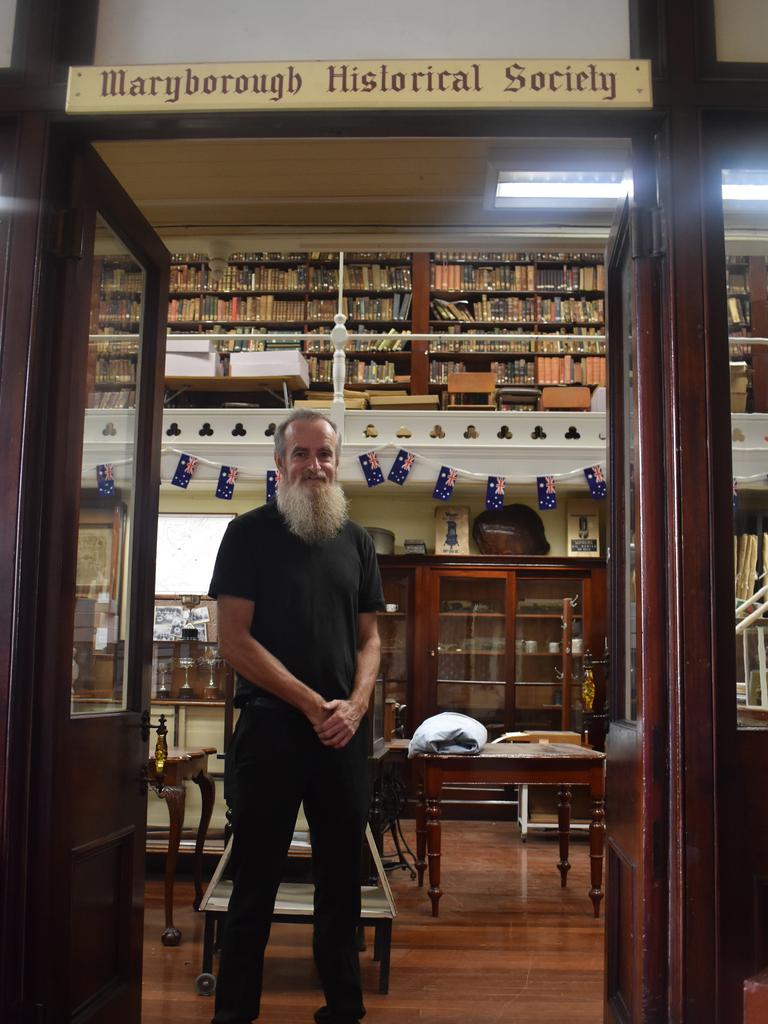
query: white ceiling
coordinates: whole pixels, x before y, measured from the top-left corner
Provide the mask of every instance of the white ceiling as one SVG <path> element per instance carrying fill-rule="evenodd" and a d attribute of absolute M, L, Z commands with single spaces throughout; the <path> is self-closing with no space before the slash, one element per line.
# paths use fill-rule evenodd
<path fill-rule="evenodd" d="M 484 208 L 490 161 L 497 153 L 531 152 L 524 140 L 434 138 L 430 139 L 253 139 L 124 141 L 96 143 L 98 152 L 171 249 L 203 249 L 211 237 L 231 242 L 231 248 L 283 248 L 310 249 L 317 246 L 428 249 L 441 245 L 465 248 L 476 246 L 603 249 L 611 217 L 600 211 L 498 211 Z M 569 140 L 537 141 L 536 149 L 548 163 L 558 164 Z"/>

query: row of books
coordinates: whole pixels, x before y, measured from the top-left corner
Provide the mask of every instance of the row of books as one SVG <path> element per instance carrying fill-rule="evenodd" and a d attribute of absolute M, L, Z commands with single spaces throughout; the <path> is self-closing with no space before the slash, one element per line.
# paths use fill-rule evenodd
<path fill-rule="evenodd" d="M 346 362 L 345 371 L 345 380 L 346 384 L 355 383 L 386 384 L 395 383 L 396 375 L 396 368 L 393 362 L 374 363 L 353 359 Z M 311 381 L 315 383 L 332 383 L 333 377 L 333 367 L 331 361 L 310 356 L 308 360 L 309 373 Z"/>
<path fill-rule="evenodd" d="M 102 384 L 136 384 L 136 364 L 134 360 L 115 357 L 99 357 L 96 362 L 95 371 L 95 382 Z"/>
<path fill-rule="evenodd" d="M 98 305 L 98 317 L 100 321 L 125 322 L 138 322 L 141 317 L 142 303 L 135 299 L 124 298 L 118 299 L 111 299 L 101 298 Z"/>
<path fill-rule="evenodd" d="M 476 262 L 489 261 L 512 262 L 554 262 L 559 263 L 589 261 L 595 261 L 597 257 L 595 252 L 522 252 L 508 251 L 496 252 L 486 251 L 482 252 L 474 251 L 437 251 L 432 254 L 434 259 L 443 261 Z"/>
<path fill-rule="evenodd" d="M 305 291 L 307 287 L 307 268 L 303 266 L 294 268 L 262 267 L 251 268 L 231 266 L 221 273 L 213 271 L 207 266 L 182 265 L 171 267 L 170 292 L 187 291 L 261 291 L 265 290 L 286 291 Z"/>
<path fill-rule="evenodd" d="M 345 265 L 343 275 L 344 288 L 356 290 L 368 289 L 373 290 L 408 290 L 413 286 L 410 266 L 384 266 L 375 263 L 369 264 Z M 339 281 L 338 269 L 333 267 L 310 267 L 309 276 L 309 290 L 315 291 L 337 290 Z"/>
<path fill-rule="evenodd" d="M 407 351 L 410 346 L 410 340 L 407 335 L 393 334 L 375 341 L 366 339 L 365 335 L 351 336 L 346 345 L 346 352 Z M 308 340 L 306 352 L 316 354 L 333 354 L 334 350 L 332 342 L 328 339 L 320 339 L 316 341 Z"/>
<path fill-rule="evenodd" d="M 347 297 L 342 299 L 341 310 L 348 318 L 355 320 L 391 321 L 407 319 L 411 307 L 411 292 L 403 292 L 386 298 L 371 296 Z M 324 300 L 314 299 L 307 302 L 307 319 L 332 321 L 339 308 L 338 300 L 332 299 Z"/>
<path fill-rule="evenodd" d="M 134 356 L 138 354 L 138 341 L 120 340 L 111 340 L 108 334 L 90 342 L 91 350 L 98 356 L 118 356 L 123 357 Z"/>
<path fill-rule="evenodd" d="M 525 299 L 514 297 L 485 297 L 471 303 L 465 300 L 452 302 L 436 298 L 432 300 L 431 306 L 436 320 L 455 320 L 471 322 L 569 323 L 602 323 L 604 315 L 604 300 L 583 300 L 534 296 Z"/>
<path fill-rule="evenodd" d="M 562 356 L 536 356 L 534 368 L 535 384 L 557 384 L 606 385 L 606 359 L 602 356 L 586 356 L 576 360 L 570 355 Z"/>
<path fill-rule="evenodd" d="M 728 317 L 729 324 L 741 326 L 749 326 L 751 319 L 750 303 L 748 299 L 734 296 L 730 296 L 727 301 Z"/>
<path fill-rule="evenodd" d="M 229 334 L 225 335 L 217 335 L 214 344 L 216 350 L 221 354 L 233 352 L 246 352 L 288 350 L 301 350 L 301 342 L 294 339 L 282 338 L 275 336 L 262 338 L 242 337 L 236 334 Z"/>
<path fill-rule="evenodd" d="M 144 274 L 140 271 L 117 266 L 102 267 L 100 285 L 102 295 L 108 295 L 116 292 L 121 293 L 133 292 L 142 293 L 144 285 Z"/>
<path fill-rule="evenodd" d="M 131 408 L 135 407 L 136 401 L 136 395 L 135 390 L 126 388 L 121 390 L 94 392 L 88 393 L 87 407 L 93 409 L 122 408 Z"/>
<path fill-rule="evenodd" d="M 430 342 L 429 349 L 430 353 L 442 353 L 446 352 L 487 354 L 502 353 L 551 353 L 560 354 L 564 353 L 579 354 L 586 353 L 601 354 L 605 352 L 605 339 L 597 337 L 593 340 L 572 337 L 568 335 L 556 334 L 532 338 L 511 339 L 507 338 L 496 339 L 490 336 L 479 339 L 466 339 L 460 333 L 450 338 L 440 337 Z"/>
<path fill-rule="evenodd" d="M 301 322 L 305 317 L 305 304 L 303 300 L 280 300 L 269 294 L 244 297 L 234 296 L 228 300 L 215 296 L 202 296 L 186 299 L 171 299 L 169 305 L 168 322 L 222 321 L 227 322 L 242 321 Z"/>
<path fill-rule="evenodd" d="M 486 267 L 467 264 L 456 264 L 438 263 L 431 266 L 430 277 L 432 289 L 455 292 L 466 291 L 564 291 L 568 292 L 583 291 L 604 291 L 605 286 L 604 269 L 602 265 L 581 266 L 567 265 L 555 267 L 540 268 L 532 264 L 504 264 Z"/>

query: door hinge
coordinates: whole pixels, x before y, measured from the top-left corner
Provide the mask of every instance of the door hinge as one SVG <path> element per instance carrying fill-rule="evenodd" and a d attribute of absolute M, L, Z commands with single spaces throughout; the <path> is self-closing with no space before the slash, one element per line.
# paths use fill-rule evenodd
<path fill-rule="evenodd" d="M 45 1004 L 26 1002 L 17 1005 L 14 1017 L 17 1024 L 45 1024 L 46 1015 L 45 1010 Z"/>
<path fill-rule="evenodd" d="M 50 214 L 47 249 L 53 255 L 62 259 L 81 259 L 84 254 L 84 225 L 82 217 L 77 209 L 70 208 L 54 211 Z"/>
<path fill-rule="evenodd" d="M 630 227 L 632 258 L 659 257 L 666 254 L 666 243 L 665 224 L 662 207 L 645 208 L 641 207 L 633 207 L 630 214 Z"/>

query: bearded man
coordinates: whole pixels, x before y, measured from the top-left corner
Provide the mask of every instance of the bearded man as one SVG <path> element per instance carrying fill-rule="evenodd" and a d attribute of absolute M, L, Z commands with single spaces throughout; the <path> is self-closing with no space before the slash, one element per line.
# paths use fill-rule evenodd
<path fill-rule="evenodd" d="M 345 495 L 336 481 L 341 447 L 335 425 L 320 412 L 304 410 L 291 413 L 275 433 L 275 461 L 281 475 L 275 501 L 238 517 L 229 525 L 219 550 L 209 594 L 217 599 L 221 654 L 236 670 L 235 704 L 242 710 L 227 756 L 225 788 L 234 827 L 231 866 L 233 884 L 222 947 L 214 1024 L 246 1024 L 259 1017 L 263 964 L 274 905 L 301 801 L 310 827 L 315 888 L 313 950 L 327 1004 L 314 1014 L 317 1024 L 356 1024 L 364 1015 L 356 936 L 360 915 L 361 851 L 367 814 L 367 708 L 379 665 L 380 649 L 376 612 L 385 608 L 374 546 L 367 532 L 349 520 Z"/>

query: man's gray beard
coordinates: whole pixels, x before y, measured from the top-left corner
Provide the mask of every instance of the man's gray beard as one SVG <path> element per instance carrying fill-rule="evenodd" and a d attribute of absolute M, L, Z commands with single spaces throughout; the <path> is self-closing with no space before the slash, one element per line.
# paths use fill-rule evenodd
<path fill-rule="evenodd" d="M 348 502 L 341 487 L 337 484 L 307 485 L 303 482 L 288 484 L 286 480 L 281 480 L 277 490 L 276 499 L 278 509 L 284 518 L 290 531 L 308 543 L 315 543 L 331 539 L 338 534 L 348 519 Z"/>

